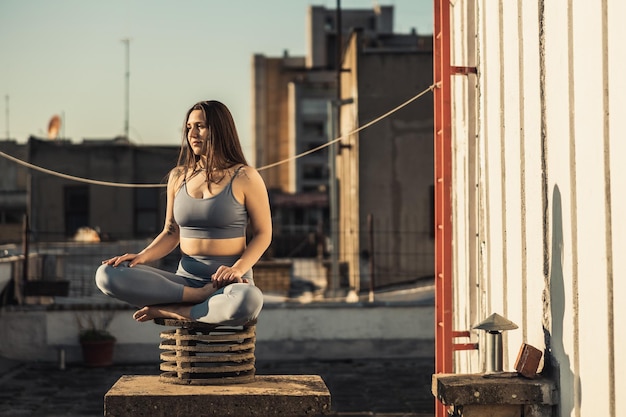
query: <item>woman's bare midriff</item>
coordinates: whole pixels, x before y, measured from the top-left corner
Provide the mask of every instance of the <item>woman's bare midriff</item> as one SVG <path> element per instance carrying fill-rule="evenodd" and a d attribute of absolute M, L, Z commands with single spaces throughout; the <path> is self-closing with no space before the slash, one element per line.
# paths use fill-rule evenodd
<path fill-rule="evenodd" d="M 180 249 L 184 254 L 192 256 L 227 256 L 238 255 L 244 252 L 246 245 L 246 240 L 245 236 L 240 238 L 218 239 L 180 238 Z"/>

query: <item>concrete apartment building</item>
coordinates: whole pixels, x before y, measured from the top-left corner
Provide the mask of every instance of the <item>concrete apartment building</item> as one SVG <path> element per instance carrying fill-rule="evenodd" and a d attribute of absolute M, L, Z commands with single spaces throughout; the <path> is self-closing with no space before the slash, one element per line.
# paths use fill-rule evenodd
<path fill-rule="evenodd" d="M 326 148 L 295 159 L 295 156 L 322 146 L 334 135 L 330 130 L 332 113 L 329 103 L 337 97 L 336 43 L 337 33 L 337 18 L 335 10 L 319 6 L 312 6 L 308 8 L 307 23 L 307 53 L 305 57 L 290 57 L 287 52 L 281 57 L 268 57 L 257 53 L 253 58 L 253 129 L 252 146 L 255 152 L 253 164 L 259 169 L 270 191 L 275 231 L 273 253 L 278 256 L 309 256 L 321 255 L 323 245 L 315 243 L 301 245 L 310 236 L 317 236 L 310 241 L 319 241 L 330 234 L 328 193 L 329 173 L 329 156 Z M 379 32 L 392 33 L 393 7 L 383 7 L 376 10 L 342 10 L 342 39 L 347 39 L 351 27 L 366 27 L 370 35 Z M 293 247 L 301 248 L 294 252 Z"/>
<path fill-rule="evenodd" d="M 21 241 L 22 217 L 28 212 L 32 236 L 36 241 L 57 240 L 72 237 L 80 227 L 98 227 L 102 234 L 117 239 L 143 238 L 156 235 L 163 225 L 165 209 L 165 187 L 138 188 L 125 186 L 117 187 L 85 182 L 80 179 L 85 179 L 125 184 L 164 184 L 166 174 L 176 162 L 179 146 L 134 146 L 123 140 L 85 140 L 80 145 L 63 140 L 50 141 L 31 137 L 27 144 L 19 145 L 11 141 L 1 142 L 0 148 L 3 152 L 39 167 L 71 176 L 77 179 L 65 178 L 34 170 L 29 170 L 17 163 L 2 159 L 3 177 L 0 209 L 5 219 L 1 227 L 2 242 Z"/>
<path fill-rule="evenodd" d="M 253 128 L 252 147 L 255 151 L 253 164 L 259 168 L 285 160 L 327 142 L 329 137 L 328 122 L 329 113 L 328 101 L 337 97 L 336 86 L 336 55 L 337 19 L 335 10 L 319 6 L 312 6 L 308 8 L 307 23 L 307 55 L 303 57 L 291 57 L 286 51 L 283 57 L 267 57 L 259 53 L 253 56 Z M 325 191 L 328 181 L 328 158 L 326 152 L 319 152 L 266 169 L 261 172 L 269 189 L 286 193 Z M 342 37 L 344 43 L 353 27 L 363 28 L 369 36 L 379 33 L 389 34 L 393 32 L 393 6 L 386 6 L 373 10 L 342 10 Z"/>
<path fill-rule="evenodd" d="M 341 115 L 337 115 L 337 11 L 315 6 L 309 8 L 307 19 L 307 56 L 298 58 L 289 56 L 271 58 L 255 54 L 253 72 L 254 134 L 253 145 L 256 150 L 256 162 L 270 189 L 281 195 L 273 209 L 276 230 L 318 233 L 320 229 L 338 250 L 341 264 L 348 267 L 351 288 L 358 292 L 362 282 L 369 280 L 371 267 L 368 256 L 367 215 L 373 214 L 384 230 L 374 243 L 374 251 L 381 250 L 389 255 L 376 260 L 375 270 L 386 271 L 377 281 L 377 285 L 402 283 L 433 274 L 432 198 L 433 157 L 432 142 L 432 101 L 427 99 L 346 140 L 295 159 L 296 155 L 318 148 L 341 134 L 346 134 L 396 106 L 432 83 L 432 36 L 393 33 L 393 6 L 341 11 L 342 43 L 342 99 L 353 100 L 352 104 L 342 106 Z M 295 201 L 320 201 L 309 196 L 318 194 L 327 199 L 326 205 L 298 206 Z M 357 143 L 362 139 L 367 145 L 360 150 Z M 331 187 L 333 172 L 338 191 Z M 336 208 L 339 218 L 331 219 Z M 262 167 L 287 160 L 266 169 Z"/>
<path fill-rule="evenodd" d="M 434 275 L 433 195 L 433 108 L 430 94 L 417 100 L 366 129 L 353 133 L 357 129 L 427 89 L 432 82 L 432 36 L 404 35 L 380 36 L 368 39 L 363 31 L 357 30 L 351 34 L 344 56 L 341 86 L 341 135 L 346 137 L 337 146 L 336 169 L 339 208 L 338 229 L 341 260 L 349 265 L 352 288 L 357 292 L 364 282 L 369 281 L 371 272 L 370 253 L 375 253 L 374 281 L 383 284 L 394 284 Z"/>
<path fill-rule="evenodd" d="M 0 243 L 19 241 L 21 239 L 23 218 L 27 207 L 27 169 L 19 166 L 16 163 L 4 158 L 0 158 L 0 171 L 2 174 L 0 177 Z M 25 145 L 19 145 L 16 141 L 6 140 L 0 142 L 0 151 L 12 156 L 20 160 L 25 160 L 27 152 Z"/>

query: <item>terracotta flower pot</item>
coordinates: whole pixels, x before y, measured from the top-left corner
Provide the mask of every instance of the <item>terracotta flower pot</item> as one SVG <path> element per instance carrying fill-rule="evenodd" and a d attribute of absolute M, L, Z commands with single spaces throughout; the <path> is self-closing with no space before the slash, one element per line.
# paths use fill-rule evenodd
<path fill-rule="evenodd" d="M 115 340 L 82 340 L 81 344 L 84 362 L 86 366 L 93 367 L 103 367 L 112 365 L 113 361 L 113 355 Z"/>

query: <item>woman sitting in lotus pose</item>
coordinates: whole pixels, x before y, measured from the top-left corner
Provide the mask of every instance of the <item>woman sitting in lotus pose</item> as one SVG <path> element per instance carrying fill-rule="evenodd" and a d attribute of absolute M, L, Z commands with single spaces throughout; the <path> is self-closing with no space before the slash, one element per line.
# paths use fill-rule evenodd
<path fill-rule="evenodd" d="M 137 254 L 126 254 L 105 260 L 95 273 L 96 284 L 103 293 L 139 307 L 132 317 L 141 322 L 159 318 L 172 318 L 182 320 L 194 320 L 214 324 L 241 325 L 257 317 L 263 305 L 263 294 L 254 284 L 252 268 L 269 246 L 273 234 L 267 189 L 259 173 L 246 163 L 231 112 L 219 101 L 204 101 L 195 104 L 187 113 L 178 165 L 169 174 L 167 186 L 167 205 L 164 229 L 147 247 Z M 143 264 L 160 259 L 179 246 L 182 254 L 177 271 L 173 273 L 154 268 Z M 252 233 L 252 239 L 247 243 L 245 232 L 249 221 Z"/>

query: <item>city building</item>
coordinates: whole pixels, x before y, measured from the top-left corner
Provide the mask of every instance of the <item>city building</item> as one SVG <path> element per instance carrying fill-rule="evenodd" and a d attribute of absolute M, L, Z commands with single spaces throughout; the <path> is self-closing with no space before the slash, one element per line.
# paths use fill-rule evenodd
<path fill-rule="evenodd" d="M 414 281 L 425 277 L 432 277 L 434 272 L 433 197 L 433 112 L 431 94 L 415 101 L 363 130 L 358 129 L 427 89 L 432 84 L 432 36 L 403 35 L 382 35 L 368 38 L 364 31 L 356 30 L 351 35 L 344 55 L 341 85 L 340 135 L 345 138 L 336 144 L 336 195 L 338 207 L 338 237 L 340 261 L 347 263 L 350 271 L 351 287 L 357 293 L 364 284 L 372 280 L 375 286 L 381 286 Z"/>
<path fill-rule="evenodd" d="M 267 57 L 258 53 L 253 59 L 253 111 L 255 162 L 273 195 L 272 204 L 276 230 L 289 233 L 275 233 L 274 251 L 277 256 L 342 253 L 332 264 L 338 269 L 347 270 L 353 290 L 360 291 L 361 283 L 371 279 L 370 268 L 381 269 L 376 285 L 382 286 L 411 281 L 432 275 L 433 249 L 432 224 L 432 137 L 432 108 L 413 107 L 389 118 L 382 126 L 403 122 L 401 130 L 387 134 L 387 128 L 374 128 L 359 135 L 369 138 L 384 132 L 391 143 L 399 137 L 420 139 L 399 150 L 407 157 L 415 151 L 425 163 L 417 165 L 413 157 L 407 160 L 389 158 L 381 159 L 377 149 L 369 149 L 358 156 L 349 150 L 335 154 L 346 147 L 346 139 L 338 145 L 327 146 L 329 142 L 382 114 L 432 83 L 432 36 L 393 33 L 393 6 L 376 7 L 371 9 L 342 9 L 339 16 L 335 10 L 319 6 L 310 6 L 307 15 L 307 53 L 305 57 Z M 394 204 L 380 198 L 377 190 L 368 186 L 368 173 L 377 165 L 385 172 L 380 181 L 399 178 L 393 186 Z M 367 247 L 367 214 L 376 214 L 376 222 L 389 222 L 376 240 L 375 248 Z M 342 91 L 355 90 L 342 95 L 341 99 L 360 100 L 351 106 L 350 114 L 343 118 L 344 108 L 338 113 L 338 73 L 348 84 Z M 367 251 L 387 251 L 403 247 L 403 260 L 398 262 L 397 256 L 385 255 L 372 266 Z M 400 203 L 400 196 L 414 190 L 416 183 L 423 192 L 417 197 L 410 216 L 408 208 Z M 346 160 L 359 160 L 360 171 L 350 171 Z M 353 34 L 358 32 L 358 42 L 349 47 Z M 294 242 L 306 242 L 310 244 L 296 245 L 301 251 L 293 251 Z M 331 219 L 334 213 L 341 213 L 341 221 Z M 340 72 L 336 64 L 343 59 L 343 67 Z M 398 233 L 402 238 L 391 237 L 390 233 Z M 389 143 L 380 148 L 385 153 Z M 335 194 L 335 183 L 341 192 Z M 360 57 L 353 60 L 348 54 Z M 386 268 L 393 264 L 399 267 Z"/>
<path fill-rule="evenodd" d="M 334 134 L 329 123 L 329 102 L 337 97 L 337 30 L 338 20 L 335 10 L 319 6 L 309 6 L 307 18 L 307 55 L 303 57 L 290 56 L 286 51 L 282 57 L 267 57 L 262 54 L 254 55 L 252 64 L 253 128 L 252 147 L 254 151 L 254 166 L 264 169 L 260 172 L 270 190 L 285 193 L 296 193 L 325 191 L 328 184 L 328 155 L 324 149 L 294 160 L 290 158 L 324 145 Z M 354 27 L 363 28 L 367 37 L 393 33 L 393 6 L 386 6 L 373 9 L 341 9 L 342 46 Z"/>
<path fill-rule="evenodd" d="M 88 227 L 97 231 L 101 238 L 120 239 L 131 239 L 155 236 L 163 227 L 165 208 L 165 178 L 170 169 L 176 164 L 179 146 L 133 146 L 125 140 L 86 140 L 78 145 L 65 140 L 46 140 L 30 137 L 26 144 L 19 145 L 12 142 L 0 142 L 0 150 L 16 158 L 48 171 L 29 169 L 17 163 L 4 159 L 0 160 L 3 166 L 2 195 L 0 210 L 3 214 L 2 242 L 22 241 L 21 235 L 23 216 L 27 213 L 31 238 L 38 241 L 61 240 L 73 237 L 79 229 Z M 136 188 L 134 184 L 145 184 Z"/>
<path fill-rule="evenodd" d="M 16 242 L 22 239 L 23 231 L 22 233 L 24 217 L 27 211 L 27 169 L 19 165 L 15 162 L 5 158 L 0 158 L 0 171 L 2 174 L 0 177 L 0 244 L 8 242 Z M 17 159 L 22 161 L 26 160 L 27 148 L 12 140 L 0 141 L 0 151 Z"/>

